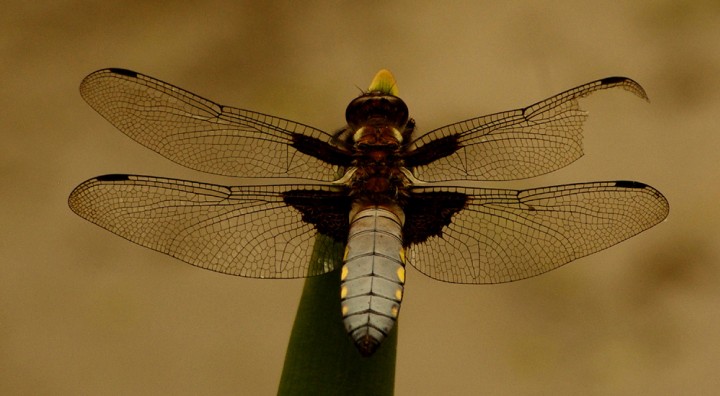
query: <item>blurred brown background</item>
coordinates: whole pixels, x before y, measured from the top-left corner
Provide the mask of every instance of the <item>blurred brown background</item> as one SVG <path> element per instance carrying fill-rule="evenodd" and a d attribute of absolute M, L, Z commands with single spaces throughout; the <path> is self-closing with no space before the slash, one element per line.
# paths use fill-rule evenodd
<path fill-rule="evenodd" d="M 483 4 L 479 2 L 339 2 L 335 3 L 185 2 L 10 2 L 0 17 L 0 82 L 0 151 L 0 394 L 275 394 L 287 342 L 303 282 L 242 279 L 204 271 L 127 242 L 75 216 L 66 205 L 67 194 L 81 181 L 105 173 L 137 173 L 224 183 L 237 182 L 187 170 L 138 145 L 112 127 L 81 100 L 77 88 L 84 75 L 103 67 L 123 67 L 149 74 L 225 104 L 282 116 L 330 131 L 342 125 L 345 105 L 365 87 L 379 68 L 390 68 L 399 82 L 400 92 L 423 131 L 477 115 L 519 107 L 593 79 L 622 74 L 642 82 L 652 101 L 650 105 L 622 91 L 601 92 L 581 103 L 591 114 L 586 126 L 585 157 L 559 172 L 511 185 L 528 187 L 584 181 L 623 179 L 641 180 L 661 190 L 672 204 L 668 221 L 617 246 L 536 278 L 505 285 L 473 286 L 442 284 L 410 269 L 401 318 L 396 389 L 397 395 L 528 394 L 712 394 L 720 384 L 719 246 L 720 50 L 720 2 L 647 1 L 626 3 Z"/>

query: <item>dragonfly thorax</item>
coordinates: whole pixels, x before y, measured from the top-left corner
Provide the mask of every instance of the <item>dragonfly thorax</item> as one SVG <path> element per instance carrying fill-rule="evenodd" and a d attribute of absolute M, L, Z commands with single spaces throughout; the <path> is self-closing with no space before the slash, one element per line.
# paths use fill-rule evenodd
<path fill-rule="evenodd" d="M 348 106 L 346 112 L 346 119 L 351 132 L 346 141 L 347 146 L 352 147 L 353 155 L 353 164 L 357 169 L 350 184 L 351 194 L 357 198 L 361 196 L 379 202 L 393 201 L 403 194 L 405 188 L 409 183 L 400 169 L 404 164 L 399 152 L 405 141 L 406 126 L 410 126 L 407 107 L 403 100 L 396 96 L 382 91 L 371 91 L 353 100 Z"/>
<path fill-rule="evenodd" d="M 380 150 L 390 152 L 395 151 L 399 148 L 403 141 L 403 136 L 396 127 L 387 125 L 380 125 L 376 126 L 365 126 L 361 127 L 353 134 L 353 138 L 355 149 L 359 151 L 376 151 Z"/>

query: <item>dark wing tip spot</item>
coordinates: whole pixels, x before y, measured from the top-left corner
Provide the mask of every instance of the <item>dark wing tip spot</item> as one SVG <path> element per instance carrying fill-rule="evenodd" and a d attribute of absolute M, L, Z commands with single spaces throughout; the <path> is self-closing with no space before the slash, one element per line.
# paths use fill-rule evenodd
<path fill-rule="evenodd" d="M 648 185 L 640 182 L 632 181 L 616 181 L 615 184 L 616 187 L 625 188 L 632 188 L 643 189 L 648 187 Z"/>
<path fill-rule="evenodd" d="M 109 175 L 104 175 L 94 178 L 98 181 L 122 181 L 129 180 L 129 175 L 123 174 L 107 174 Z"/>
<path fill-rule="evenodd" d="M 109 70 L 113 73 L 125 76 L 134 78 L 137 77 L 137 73 L 133 71 L 125 69 L 119 68 L 110 68 Z"/>
<path fill-rule="evenodd" d="M 600 88 L 609 88 L 614 86 L 618 86 L 625 90 L 630 92 L 643 99 L 649 101 L 647 94 L 642 86 L 638 83 L 630 78 L 617 76 L 612 76 L 614 77 L 609 77 L 599 80 L 602 86 L 604 86 Z"/>
<path fill-rule="evenodd" d="M 614 76 L 612 77 L 608 77 L 601 80 L 602 85 L 609 85 L 623 82 L 624 81 L 629 79 L 625 77 Z"/>

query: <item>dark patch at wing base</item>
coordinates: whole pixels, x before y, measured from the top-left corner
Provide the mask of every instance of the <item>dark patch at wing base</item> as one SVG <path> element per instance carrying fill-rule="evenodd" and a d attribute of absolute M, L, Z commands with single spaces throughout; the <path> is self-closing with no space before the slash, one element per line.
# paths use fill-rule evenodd
<path fill-rule="evenodd" d="M 454 153 L 460 148 L 459 137 L 457 134 L 440 138 L 430 142 L 409 153 L 409 155 L 404 158 L 406 167 L 414 167 L 426 165 L 438 159 L 448 156 Z"/>
<path fill-rule="evenodd" d="M 290 190 L 283 193 L 283 200 L 287 205 L 291 206 L 302 213 L 302 220 L 307 223 L 314 225 L 319 233 L 329 236 L 335 241 L 345 243 L 348 235 L 349 225 L 349 214 L 351 205 L 351 201 L 347 194 L 339 192 L 332 192 L 317 190 Z"/>
<path fill-rule="evenodd" d="M 455 192 L 429 192 L 427 193 L 418 193 L 412 194 L 404 208 L 406 218 L 403 230 L 403 243 L 406 247 L 410 245 L 423 242 L 432 236 L 441 236 L 443 228 L 450 224 L 452 217 L 466 206 L 468 199 L 467 195 Z"/>
<path fill-rule="evenodd" d="M 352 158 L 349 153 L 346 153 L 316 138 L 296 133 L 292 133 L 292 146 L 302 153 L 309 155 L 330 164 L 340 166 L 350 166 L 352 162 Z"/>

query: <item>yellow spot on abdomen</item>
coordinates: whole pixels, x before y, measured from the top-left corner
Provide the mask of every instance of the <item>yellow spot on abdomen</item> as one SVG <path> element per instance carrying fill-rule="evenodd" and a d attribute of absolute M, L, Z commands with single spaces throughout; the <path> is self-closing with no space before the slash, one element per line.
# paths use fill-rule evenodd
<path fill-rule="evenodd" d="M 346 278 L 348 274 L 348 269 L 346 265 L 344 265 L 341 270 L 341 281 L 344 281 Z"/>
<path fill-rule="evenodd" d="M 398 288 L 395 292 L 395 297 L 398 301 L 402 300 L 402 297 L 403 293 L 402 289 Z"/>
<path fill-rule="evenodd" d="M 393 317 L 397 317 L 399 312 L 399 307 L 396 305 L 394 305 L 391 309 L 391 313 Z"/>
<path fill-rule="evenodd" d="M 398 281 L 402 284 L 404 284 L 405 280 L 405 271 L 404 267 L 399 267 L 397 270 Z"/>
<path fill-rule="evenodd" d="M 340 292 L 341 299 L 344 299 L 347 295 L 347 288 L 346 286 L 342 286 L 341 289 L 341 294 Z"/>
<path fill-rule="evenodd" d="M 349 309 L 348 308 L 346 305 L 342 305 L 341 310 L 343 316 L 346 316 L 348 312 Z"/>

